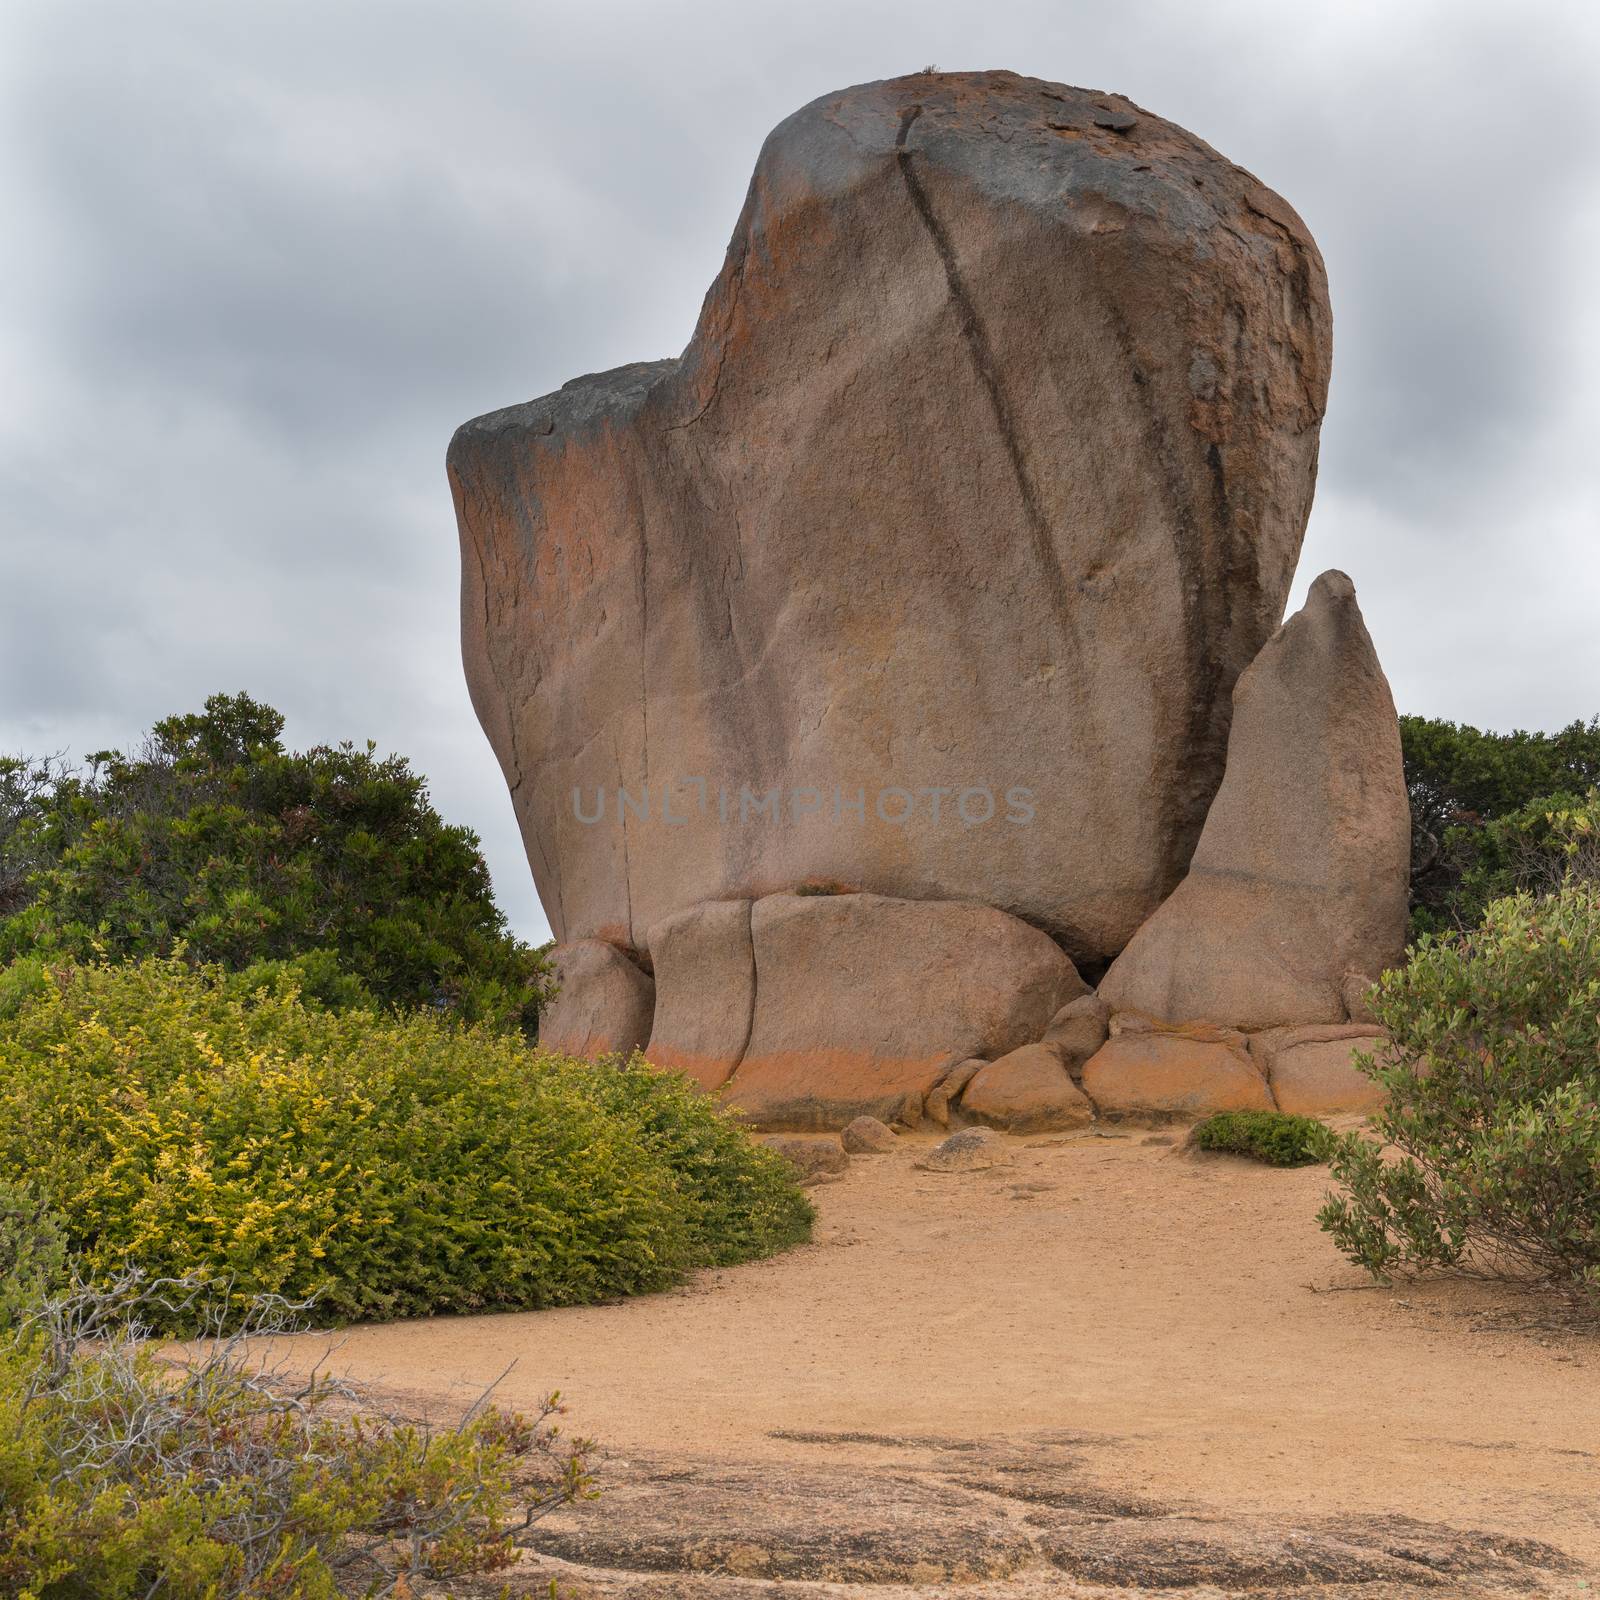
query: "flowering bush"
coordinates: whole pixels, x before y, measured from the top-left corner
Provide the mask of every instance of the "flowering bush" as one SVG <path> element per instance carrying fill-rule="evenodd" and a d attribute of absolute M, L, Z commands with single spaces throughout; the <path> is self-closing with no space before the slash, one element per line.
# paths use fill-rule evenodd
<path fill-rule="evenodd" d="M 1538 898 L 1526 893 L 1492 903 L 1475 931 L 1419 941 L 1407 966 L 1384 975 L 1370 1003 L 1392 1039 L 1386 1060 L 1360 1063 L 1390 1096 L 1374 1123 L 1379 1142 L 1350 1135 L 1337 1144 L 1331 1166 L 1345 1193 L 1329 1199 L 1319 1219 L 1350 1257 L 1381 1278 L 1403 1265 L 1537 1276 L 1600 1299 L 1600 885 L 1574 878 L 1558 892 Z"/>
<path fill-rule="evenodd" d="M 593 1067 L 530 1049 L 517 1036 L 419 1014 L 400 1016 L 306 1006 L 282 973 L 260 989 L 240 993 L 236 976 L 170 958 L 45 970 L 0 1026 L 0 1179 L 30 1173 L 91 1280 L 106 1283 L 131 1266 L 168 1278 L 198 1275 L 226 1285 L 239 1306 L 264 1293 L 315 1302 L 320 1319 L 346 1320 L 571 1303 L 666 1287 L 691 1268 L 765 1255 L 807 1237 L 812 1213 L 780 1157 L 751 1140 L 688 1083 L 636 1060 Z"/>

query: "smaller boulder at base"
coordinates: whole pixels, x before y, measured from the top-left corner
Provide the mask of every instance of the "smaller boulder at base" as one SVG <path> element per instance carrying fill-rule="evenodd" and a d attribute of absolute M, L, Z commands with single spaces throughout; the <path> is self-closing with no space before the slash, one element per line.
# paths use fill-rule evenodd
<path fill-rule="evenodd" d="M 1098 995 L 1088 994 L 1076 998 L 1058 1012 L 1045 1031 L 1042 1042 L 1059 1047 L 1069 1071 L 1078 1073 L 1082 1066 L 1105 1042 L 1108 1035 L 1110 1009 Z"/>
<path fill-rule="evenodd" d="M 724 1089 L 724 1101 L 758 1127 L 836 1130 L 859 1115 L 911 1126 L 922 1120 L 925 1100 L 954 1056 L 996 1056 L 1037 1038 L 1064 1002 L 1088 991 L 1071 961 L 1050 937 L 1007 913 L 971 902 L 901 900 L 863 892 L 824 896 L 772 895 L 755 901 L 750 915 L 755 977 L 754 1013 L 747 1045 Z"/>
<path fill-rule="evenodd" d="M 1085 1125 L 1094 1119 L 1093 1106 L 1071 1079 L 1060 1047 L 1045 1042 L 1026 1045 L 980 1068 L 968 1084 L 959 1104 L 963 1116 L 1010 1133 L 1060 1131 Z"/>
<path fill-rule="evenodd" d="M 925 1099 L 924 1112 L 926 1118 L 941 1127 L 948 1127 L 951 1108 L 972 1078 L 986 1063 L 980 1056 L 953 1060 L 942 1073 Z"/>
<path fill-rule="evenodd" d="M 985 1126 L 959 1130 L 945 1139 L 916 1164 L 919 1169 L 939 1173 L 959 1173 L 985 1170 L 992 1167 L 1009 1164 L 1010 1157 L 1002 1136 Z"/>
<path fill-rule="evenodd" d="M 893 1129 L 872 1116 L 862 1116 L 854 1119 L 843 1128 L 840 1137 L 840 1145 L 849 1154 L 874 1154 L 885 1153 L 893 1149 L 899 1140 Z"/>
<path fill-rule="evenodd" d="M 656 1005 L 645 1054 L 657 1067 L 684 1073 L 706 1090 L 719 1089 L 737 1064 L 748 1040 L 754 1006 L 755 973 L 751 934 L 751 901 L 705 901 L 661 920 L 649 929 L 649 949 L 655 973 Z"/>
<path fill-rule="evenodd" d="M 1274 1109 L 1265 1078 L 1254 1064 L 1242 1036 L 1228 1030 L 1202 1027 L 1161 1031 L 1153 1028 L 1119 1031 L 1084 1065 L 1082 1089 L 1102 1116 L 1168 1120 L 1196 1117 L 1227 1110 Z"/>
<path fill-rule="evenodd" d="M 609 1054 L 627 1055 L 644 1047 L 651 1033 L 655 988 L 652 978 L 615 946 L 595 938 L 556 947 L 549 956 L 559 982 L 557 996 L 541 1010 L 538 1034 L 539 1047 L 563 1055 L 590 1060 Z"/>
<path fill-rule="evenodd" d="M 1373 1111 L 1383 1104 L 1386 1096 L 1382 1086 L 1355 1066 L 1356 1054 L 1378 1055 L 1386 1048 L 1388 1038 L 1368 1025 L 1353 1025 L 1274 1029 L 1251 1037 L 1251 1050 L 1266 1071 L 1273 1097 L 1282 1111 L 1314 1116 Z"/>

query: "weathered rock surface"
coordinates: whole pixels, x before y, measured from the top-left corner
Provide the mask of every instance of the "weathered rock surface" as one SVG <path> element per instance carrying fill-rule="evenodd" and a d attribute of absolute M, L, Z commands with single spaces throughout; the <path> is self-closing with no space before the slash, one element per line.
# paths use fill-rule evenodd
<path fill-rule="evenodd" d="M 1249 1049 L 1265 1073 L 1279 1110 L 1315 1116 L 1346 1112 L 1366 1112 L 1376 1109 L 1386 1099 L 1382 1087 L 1355 1067 L 1356 1053 L 1381 1054 L 1387 1043 L 1387 1037 L 1367 1023 L 1271 1029 L 1251 1036 Z"/>
<path fill-rule="evenodd" d="M 985 1126 L 963 1129 L 949 1136 L 915 1164 L 919 1169 L 942 1173 L 956 1173 L 982 1170 L 1009 1163 L 1010 1157 L 1001 1135 Z"/>
<path fill-rule="evenodd" d="M 1273 1109 L 1264 1074 L 1253 1061 L 1244 1035 L 1213 1025 L 1164 1026 L 1139 1016 L 1114 1017 L 1111 1038 L 1083 1067 L 1082 1090 L 1102 1115 L 1160 1120 L 1193 1117 L 1221 1110 Z"/>
<path fill-rule="evenodd" d="M 964 1059 L 955 1059 L 943 1070 L 925 1099 L 924 1117 L 942 1127 L 948 1126 L 951 1108 L 972 1078 L 985 1064 L 982 1058 L 972 1057 Z"/>
<path fill-rule="evenodd" d="M 678 914 L 652 930 L 658 1002 L 650 1059 L 691 1072 L 707 1088 L 721 1085 L 727 1102 L 762 1127 L 840 1128 L 860 1114 L 909 1125 L 921 1119 L 925 1099 L 953 1059 L 998 1055 L 1036 1038 L 1063 1003 L 1085 990 L 1072 964 L 1050 937 L 1004 913 L 985 906 L 846 895 L 774 895 L 752 903 L 723 902 Z"/>
<path fill-rule="evenodd" d="M 609 1053 L 625 1055 L 643 1047 L 650 1036 L 654 1001 L 654 980 L 619 950 L 604 941 L 592 939 L 554 948 L 549 955 L 560 987 L 554 1000 L 544 1007 L 539 1018 L 539 1045 L 562 1054 L 591 1060 Z"/>
<path fill-rule="evenodd" d="M 1351 972 L 1345 975 L 1341 983 L 1341 996 L 1346 1014 L 1353 1023 L 1376 1023 L 1377 1019 L 1371 1004 L 1374 995 L 1373 980 L 1367 973 Z"/>
<path fill-rule="evenodd" d="M 1083 1126 L 1094 1119 L 1094 1108 L 1071 1079 L 1060 1047 L 1046 1043 L 1027 1044 L 982 1067 L 970 1081 L 959 1103 L 963 1116 L 1010 1133 L 1057 1131 Z"/>
<path fill-rule="evenodd" d="M 1105 1485 L 1080 1436 L 1065 1441 L 815 1432 L 778 1434 L 792 1448 L 814 1446 L 814 1459 L 710 1459 L 630 1450 L 606 1463 L 604 1496 L 556 1509 L 531 1532 L 532 1561 L 482 1582 L 488 1596 L 509 1576 L 516 1594 L 544 1595 L 553 1581 L 560 1592 L 594 1600 L 846 1600 L 883 1592 L 897 1600 L 1084 1600 L 1111 1596 L 1331 1600 L 1488 1600 L 1586 1593 L 1586 1568 L 1558 1547 L 1499 1528 L 1482 1530 L 1387 1513 L 1289 1516 L 1173 1506 Z"/>
<path fill-rule="evenodd" d="M 1069 1071 L 1076 1073 L 1108 1038 L 1110 1009 L 1097 994 L 1078 997 L 1060 1010 L 1047 1027 L 1042 1042 L 1057 1046 Z"/>
<path fill-rule="evenodd" d="M 1078 960 L 1112 957 L 1181 879 L 1222 772 L 1233 684 L 1280 620 L 1309 508 L 1328 373 L 1330 318 L 1320 255 L 1291 207 L 1197 138 L 1116 96 L 990 71 L 917 75 L 828 94 L 785 120 L 765 143 L 729 251 L 682 359 L 623 367 L 465 424 L 448 452 L 463 553 L 462 627 L 471 695 L 510 784 L 539 891 L 558 940 L 604 937 L 636 948 L 683 908 L 822 880 L 904 897 L 983 900 L 1050 930 Z"/>
<path fill-rule="evenodd" d="M 1098 992 L 1113 1007 L 1174 1021 L 1200 1017 L 1252 1029 L 1344 1019 L 1350 973 L 1376 974 L 1402 957 L 1407 909 L 1409 813 L 1395 707 L 1346 575 L 1328 571 L 1313 584 L 1305 606 L 1274 635 L 1236 685 L 1226 773 L 1185 879 L 1111 967 Z"/>

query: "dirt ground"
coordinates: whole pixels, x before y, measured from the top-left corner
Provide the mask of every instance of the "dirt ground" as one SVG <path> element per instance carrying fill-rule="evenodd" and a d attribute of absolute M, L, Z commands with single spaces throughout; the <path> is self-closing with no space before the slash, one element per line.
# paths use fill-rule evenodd
<path fill-rule="evenodd" d="M 913 1164 L 931 1141 L 912 1138 L 813 1192 L 820 1214 L 815 1243 L 778 1259 L 700 1275 L 676 1292 L 598 1307 L 350 1329 L 332 1364 L 437 1413 L 501 1377 L 500 1398 L 516 1404 L 561 1389 L 573 1430 L 596 1437 L 607 1454 L 600 1503 L 553 1520 L 528 1577 L 590 1578 L 605 1595 L 971 1594 L 1208 1593 L 1586 1593 L 1600 1555 L 1600 1339 L 1544 1300 L 1456 1281 L 1379 1290 L 1341 1258 L 1313 1221 L 1328 1174 L 1187 1154 L 1175 1135 L 1136 1133 L 1011 1141 L 1009 1166 L 972 1174 L 931 1174 Z"/>

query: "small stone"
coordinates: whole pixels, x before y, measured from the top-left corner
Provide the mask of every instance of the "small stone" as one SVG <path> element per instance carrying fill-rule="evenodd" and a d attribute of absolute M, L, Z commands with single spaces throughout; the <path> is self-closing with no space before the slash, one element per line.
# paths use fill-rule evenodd
<path fill-rule="evenodd" d="M 790 1135 L 765 1137 L 762 1142 L 789 1161 L 797 1170 L 801 1188 L 836 1180 L 848 1169 L 850 1158 L 837 1139 Z"/>
<path fill-rule="evenodd" d="M 967 1128 L 949 1136 L 916 1165 L 922 1170 L 940 1173 L 957 1173 L 983 1170 L 1009 1163 L 1009 1156 L 1002 1136 L 987 1128 Z"/>
<path fill-rule="evenodd" d="M 856 1118 L 846 1125 L 840 1134 L 840 1143 L 843 1150 L 850 1154 L 872 1154 L 883 1153 L 893 1149 L 897 1142 L 897 1136 L 893 1130 L 880 1120 L 868 1114 Z"/>

